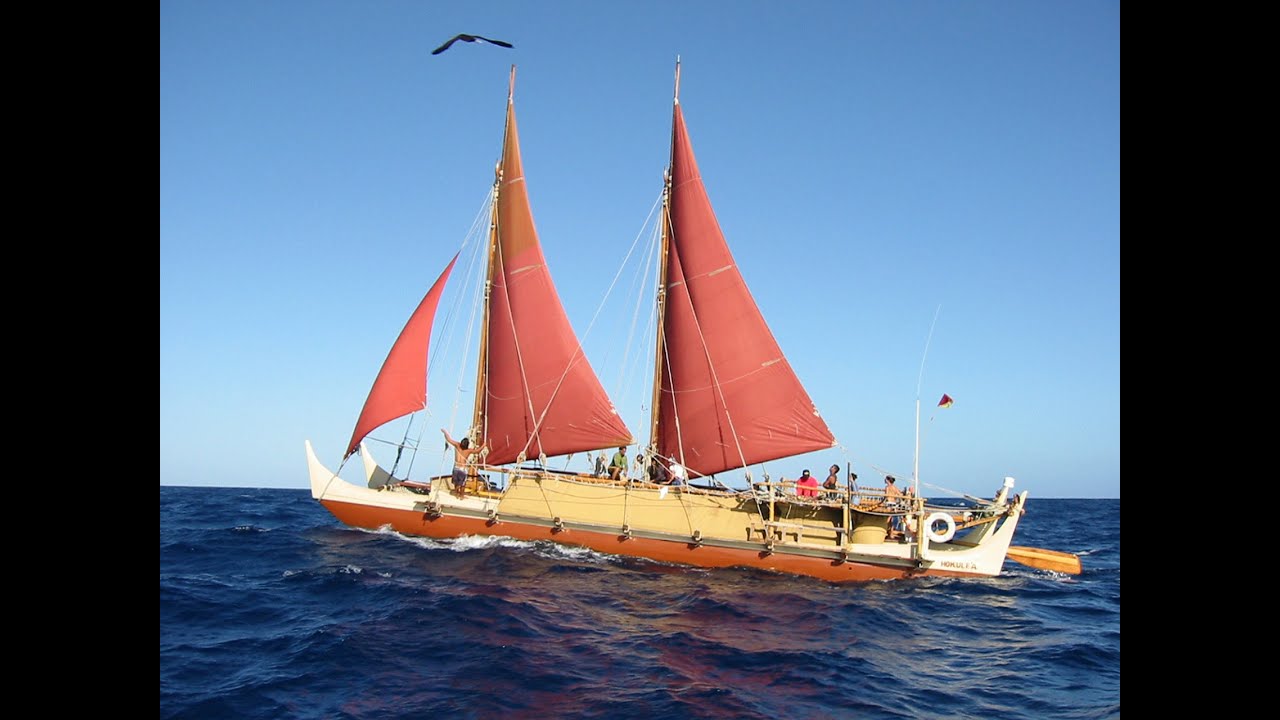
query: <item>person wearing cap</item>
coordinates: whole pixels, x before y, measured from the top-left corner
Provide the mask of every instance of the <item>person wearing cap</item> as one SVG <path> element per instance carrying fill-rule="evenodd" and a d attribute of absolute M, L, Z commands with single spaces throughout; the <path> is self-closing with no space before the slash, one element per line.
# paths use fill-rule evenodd
<path fill-rule="evenodd" d="M 670 485 L 686 485 L 686 470 L 672 455 L 668 460 L 668 465 L 667 472 L 668 478 L 667 483 Z"/>
<path fill-rule="evenodd" d="M 802 471 L 802 476 L 796 483 L 796 493 L 797 497 L 817 498 L 818 493 L 817 489 L 819 484 L 816 478 L 812 477 L 809 470 L 806 469 Z"/>

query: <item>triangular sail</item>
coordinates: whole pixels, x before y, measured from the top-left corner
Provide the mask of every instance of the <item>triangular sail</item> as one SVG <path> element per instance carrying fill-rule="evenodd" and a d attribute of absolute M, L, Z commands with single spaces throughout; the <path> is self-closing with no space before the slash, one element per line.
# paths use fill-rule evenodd
<path fill-rule="evenodd" d="M 495 239 L 492 251 L 493 281 L 490 295 L 486 362 L 481 371 L 478 418 L 483 426 L 480 435 L 490 444 L 486 462 L 497 465 L 512 462 L 520 457 L 554 456 L 627 444 L 633 440 L 583 353 L 561 303 L 547 267 L 533 220 L 521 159 L 513 100 L 508 99 L 507 128 L 496 205 Z"/>
<path fill-rule="evenodd" d="M 703 184 L 678 102 L 674 109 L 670 179 L 668 259 L 657 402 L 657 451 L 663 456 L 680 457 L 688 468 L 704 475 L 831 447 L 835 439 L 784 356 L 765 322 L 730 253 Z"/>
<path fill-rule="evenodd" d="M 377 376 L 357 422 L 347 449 L 344 455 L 344 460 L 357 450 L 361 441 L 373 430 L 385 423 L 424 408 L 426 400 L 428 350 L 430 337 L 441 294 L 457 258 L 456 254 L 415 310 L 393 345 Z"/>

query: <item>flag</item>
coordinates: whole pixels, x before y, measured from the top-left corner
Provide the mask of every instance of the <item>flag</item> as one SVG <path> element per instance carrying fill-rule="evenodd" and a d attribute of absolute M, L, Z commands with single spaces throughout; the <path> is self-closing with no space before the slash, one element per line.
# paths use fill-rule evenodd
<path fill-rule="evenodd" d="M 938 407 L 947 408 L 951 407 L 953 404 L 953 399 L 948 395 L 944 393 L 941 398 L 938 404 Z"/>

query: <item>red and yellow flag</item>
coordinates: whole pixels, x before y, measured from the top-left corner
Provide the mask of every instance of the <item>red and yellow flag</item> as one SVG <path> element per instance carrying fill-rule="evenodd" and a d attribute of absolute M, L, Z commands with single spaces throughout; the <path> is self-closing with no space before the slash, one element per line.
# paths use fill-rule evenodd
<path fill-rule="evenodd" d="M 938 407 L 947 408 L 951 407 L 954 401 L 949 395 L 944 393 L 941 398 L 938 404 Z"/>

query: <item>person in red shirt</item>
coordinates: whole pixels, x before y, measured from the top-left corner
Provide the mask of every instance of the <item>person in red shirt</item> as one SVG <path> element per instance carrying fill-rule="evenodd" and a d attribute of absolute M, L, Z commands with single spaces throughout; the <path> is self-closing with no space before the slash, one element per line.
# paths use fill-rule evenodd
<path fill-rule="evenodd" d="M 797 497 L 803 497 L 816 498 L 818 494 L 818 488 L 819 484 L 816 478 L 812 477 L 809 470 L 803 470 L 801 478 L 796 482 L 796 493 Z"/>

